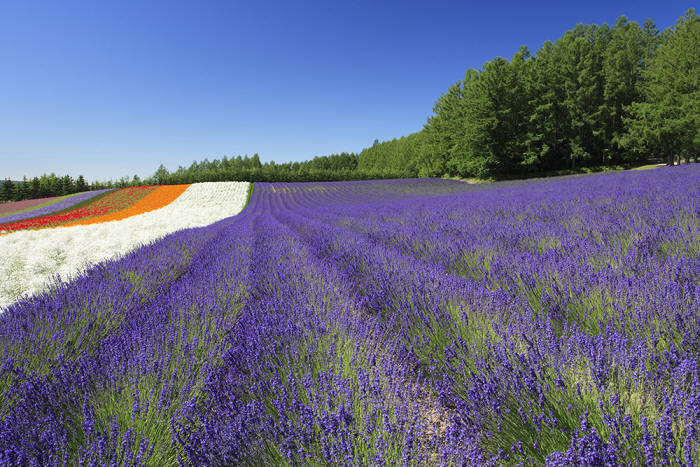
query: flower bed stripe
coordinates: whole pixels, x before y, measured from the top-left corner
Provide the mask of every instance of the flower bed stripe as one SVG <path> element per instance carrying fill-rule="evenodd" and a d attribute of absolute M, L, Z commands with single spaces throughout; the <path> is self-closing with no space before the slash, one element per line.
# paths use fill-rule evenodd
<path fill-rule="evenodd" d="M 159 209 L 171 203 L 179 197 L 191 185 L 170 185 L 166 186 L 161 186 L 131 206 L 119 211 L 105 215 L 81 220 L 64 225 L 61 227 L 71 227 L 79 225 L 85 225 L 122 220 L 133 216 L 142 214 Z"/>
<path fill-rule="evenodd" d="M 11 213 L 0 218 L 0 224 L 10 223 L 43 216 L 56 214 L 69 209 L 74 209 L 80 206 L 87 201 L 91 200 L 111 190 L 105 189 L 78 193 L 62 197 L 51 198 L 53 201 L 46 202 L 35 206 L 33 208 Z M 4 230 L 4 226 L 0 225 L 0 231 Z"/>
<path fill-rule="evenodd" d="M 156 190 L 158 186 L 147 186 L 145 187 L 132 187 L 120 189 L 103 196 L 84 206 L 67 211 L 67 212 L 55 214 L 2 225 L 0 227 L 5 233 L 28 229 L 38 229 L 58 226 L 68 224 L 77 221 L 113 213 L 124 209 L 132 205 L 140 200 L 150 193 Z"/>
<path fill-rule="evenodd" d="M 76 225 L 71 228 L 28 230 L 19 231 L 0 236 L 0 250 L 3 256 L 0 266 L 0 310 L 23 296 L 33 294 L 49 287 L 55 274 L 68 281 L 89 266 L 130 251 L 180 229 L 204 226 L 239 213 L 246 202 L 248 182 L 212 182 L 192 184 L 175 200 L 162 208 L 116 221 L 87 225 Z"/>
<path fill-rule="evenodd" d="M 55 203 L 75 195 L 76 194 L 71 194 L 67 195 L 41 198 L 29 199 L 18 201 L 0 203 L 0 219 L 6 216 L 23 213 L 29 211 L 51 204 Z"/>

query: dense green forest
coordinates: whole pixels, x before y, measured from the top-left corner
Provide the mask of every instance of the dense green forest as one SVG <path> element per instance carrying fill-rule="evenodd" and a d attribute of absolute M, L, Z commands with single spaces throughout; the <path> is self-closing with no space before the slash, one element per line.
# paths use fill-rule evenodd
<path fill-rule="evenodd" d="M 468 69 L 463 80 L 452 85 L 437 101 L 423 129 L 406 137 L 375 143 L 358 154 L 344 153 L 316 157 L 308 161 L 283 163 L 261 162 L 258 155 L 199 161 L 171 172 L 162 164 L 152 176 L 142 180 L 138 176 L 112 181 L 90 183 L 90 189 L 149 184 L 171 184 L 230 180 L 253 181 L 313 181 L 436 176 L 471 177 L 498 179 L 583 169 L 628 166 L 650 160 L 661 160 L 670 165 L 697 159 L 700 147 L 700 19 L 692 8 L 667 31 L 659 31 L 650 19 L 640 25 L 621 16 L 614 26 L 579 24 L 553 42 L 546 42 L 533 54 L 524 46 L 509 59 L 498 57 L 486 63 L 479 69 Z M 6 181 L 0 191 L 0 201 L 69 194 L 89 188 L 82 176 L 76 180 L 51 174 L 18 183 Z"/>
<path fill-rule="evenodd" d="M 614 25 L 578 25 L 553 42 L 546 42 L 534 55 L 524 46 L 509 60 L 498 57 L 478 69 L 468 69 L 463 80 L 453 85 L 438 100 L 422 131 L 389 141 L 378 142 L 356 154 L 342 154 L 318 157 L 306 162 L 260 164 L 258 157 L 203 161 L 169 174 L 162 165 L 154 179 L 162 183 L 182 183 L 207 180 L 306 181 L 435 176 L 472 177 L 498 179 L 557 172 L 575 172 L 587 168 L 600 169 L 638 164 L 651 160 L 661 160 L 669 164 L 697 158 L 700 145 L 700 41 L 700 19 L 691 8 L 672 28 L 662 32 L 648 19 L 642 26 L 621 16 Z"/>
<path fill-rule="evenodd" d="M 700 142 L 700 20 L 692 9 L 671 28 L 661 33 L 650 20 L 641 25 L 621 17 L 614 26 L 578 25 L 553 42 L 547 42 L 533 55 L 524 46 L 509 60 L 499 57 L 484 64 L 480 70 L 468 69 L 463 80 L 452 85 L 438 100 L 423 130 L 403 138 L 375 144 L 359 154 L 358 169 L 366 171 L 401 170 L 408 176 L 449 176 L 497 178 L 580 168 L 635 164 L 654 157 L 672 165 L 675 158 L 697 159 Z"/>

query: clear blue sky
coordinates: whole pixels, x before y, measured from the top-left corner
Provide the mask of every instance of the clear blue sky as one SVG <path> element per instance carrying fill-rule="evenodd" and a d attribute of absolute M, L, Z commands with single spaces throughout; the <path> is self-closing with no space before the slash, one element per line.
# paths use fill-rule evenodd
<path fill-rule="evenodd" d="M 620 14 L 640 23 L 649 17 L 662 29 L 672 25 L 693 3 L 674 1 L 509 2 L 494 0 L 467 2 L 368 2 L 148 1 L 57 1 L 5 0 L 0 3 L 0 177 L 18 178 L 52 172 L 103 180 L 125 176 L 152 174 L 161 162 L 172 170 L 198 159 L 259 153 L 262 160 L 283 162 L 343 151 L 358 152 L 376 139 L 389 139 L 421 130 L 437 98 L 470 67 L 477 67 L 496 56 L 510 57 L 523 44 L 535 52 L 545 40 L 554 40 L 577 23 L 614 23 Z"/>

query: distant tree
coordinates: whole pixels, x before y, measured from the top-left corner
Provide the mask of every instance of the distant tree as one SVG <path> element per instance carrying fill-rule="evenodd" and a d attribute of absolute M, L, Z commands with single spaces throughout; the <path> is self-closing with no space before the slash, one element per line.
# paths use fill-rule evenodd
<path fill-rule="evenodd" d="M 47 196 L 59 196 L 62 192 L 62 180 L 53 173 L 48 176 L 47 183 L 47 192 L 48 192 Z"/>
<path fill-rule="evenodd" d="M 10 180 L 11 179 L 6 179 L 3 183 L 0 188 L 0 200 L 5 202 L 14 200 L 15 196 L 15 183 Z"/>
<path fill-rule="evenodd" d="M 87 190 L 88 186 L 83 176 L 84 175 L 79 175 L 77 179 L 76 180 L 75 187 L 75 191 L 78 192 L 83 192 Z"/>
<path fill-rule="evenodd" d="M 630 153 L 621 145 L 626 129 L 623 118 L 629 115 L 626 109 L 634 102 L 638 102 L 641 98 L 639 84 L 650 44 L 647 40 L 647 32 L 652 30 L 653 23 L 646 23 L 646 33 L 636 22 L 628 22 L 627 18 L 623 16 L 618 19 L 603 58 L 604 96 L 604 117 L 607 121 L 606 136 L 608 143 L 603 151 L 604 155 L 603 163 L 610 161 L 615 162 L 633 161 L 635 157 L 634 153 Z"/>
<path fill-rule="evenodd" d="M 16 188 L 15 199 L 19 200 L 31 199 L 31 185 L 29 181 L 25 175 L 23 179 Z"/>
<path fill-rule="evenodd" d="M 162 164 L 158 167 L 158 168 L 154 174 L 153 178 L 155 179 L 156 184 L 164 184 L 168 183 L 169 173 L 166 167 Z"/>
<path fill-rule="evenodd" d="M 328 156 L 335 163 L 329 168 L 342 177 L 364 177 L 369 175 L 390 174 L 395 177 L 413 177 L 418 176 L 418 168 L 421 164 L 421 159 L 424 149 L 425 132 L 421 131 L 401 138 L 383 142 L 376 141 L 371 147 L 363 149 L 358 156 L 344 153 L 339 155 Z"/>
<path fill-rule="evenodd" d="M 123 176 L 116 182 L 116 186 L 119 188 L 124 188 L 130 186 L 130 180 L 128 176 Z"/>
<path fill-rule="evenodd" d="M 40 198 L 41 186 L 39 178 L 35 176 L 35 177 L 32 178 L 31 183 L 31 198 Z"/>
<path fill-rule="evenodd" d="M 75 185 L 73 180 L 70 175 L 66 175 L 60 179 L 60 195 L 67 195 L 75 192 Z"/>

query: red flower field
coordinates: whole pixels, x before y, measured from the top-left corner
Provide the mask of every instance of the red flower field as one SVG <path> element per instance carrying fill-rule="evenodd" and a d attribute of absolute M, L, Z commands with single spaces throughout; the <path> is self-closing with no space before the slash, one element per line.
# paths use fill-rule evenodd
<path fill-rule="evenodd" d="M 158 186 L 144 186 L 142 187 L 130 187 L 117 190 L 97 199 L 86 205 L 62 213 L 51 215 L 5 224 L 0 224 L 0 230 L 8 232 L 29 229 L 36 229 L 60 226 L 95 217 L 109 214 L 117 212 L 127 208 L 140 200 L 158 188 Z"/>

